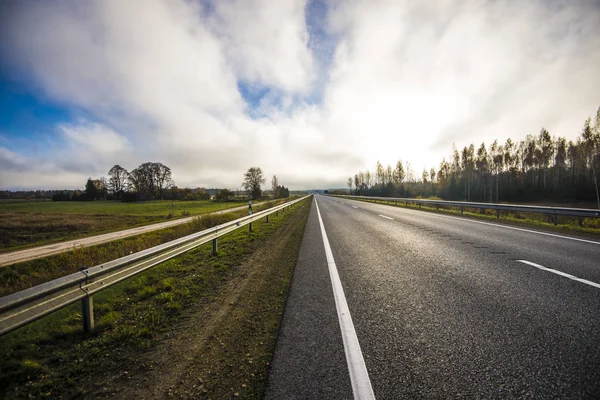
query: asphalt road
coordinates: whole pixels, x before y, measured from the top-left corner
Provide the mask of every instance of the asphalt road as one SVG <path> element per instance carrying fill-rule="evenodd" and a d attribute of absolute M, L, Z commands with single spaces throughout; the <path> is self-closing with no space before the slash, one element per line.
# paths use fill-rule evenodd
<path fill-rule="evenodd" d="M 413 398 L 600 398 L 600 242 L 543 234 L 480 221 L 336 198 L 315 196 L 351 316 L 374 396 L 380 399 Z M 313 204 L 296 268 L 269 379 L 267 399 L 353 398 L 353 391 L 336 308 L 317 208 Z"/>
<path fill-rule="evenodd" d="M 45 257 L 78 248 L 87 247 L 109 242 L 145 233 L 191 222 L 200 215 L 196 215 L 190 217 L 182 218 L 143 226 L 94 236 L 41 246 L 0 254 L 0 267 Z M 247 210 L 248 206 L 240 206 L 208 213 L 213 215 L 233 212 L 243 210 Z M 263 204 L 262 202 L 255 203 L 255 205 Z"/>

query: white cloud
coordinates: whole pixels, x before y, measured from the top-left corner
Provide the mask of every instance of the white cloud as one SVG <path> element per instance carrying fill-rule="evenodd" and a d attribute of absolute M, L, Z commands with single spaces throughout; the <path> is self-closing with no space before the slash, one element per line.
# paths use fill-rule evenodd
<path fill-rule="evenodd" d="M 214 2 L 215 10 L 213 25 L 216 32 L 223 41 L 226 54 L 233 64 L 234 70 L 242 80 L 258 83 L 262 85 L 287 91 L 304 93 L 308 91 L 313 80 L 314 68 L 313 57 L 307 46 L 309 40 L 305 22 L 305 0 L 280 1 L 262 0 L 226 0 Z"/>
<path fill-rule="evenodd" d="M 422 167 L 436 166 L 455 141 L 458 147 L 509 136 L 517 140 L 545 126 L 553 134 L 575 138 L 585 118 L 600 105 L 600 78 L 595 70 L 600 63 L 600 10 L 591 2 L 508 2 L 476 1 L 400 2 L 391 0 L 331 2 L 323 31 L 330 35 L 312 41 L 320 44 L 310 49 L 304 1 L 214 1 L 208 13 L 200 3 L 180 0 L 117 1 L 35 2 L 11 11 L 10 18 L 5 18 L 0 48 L 17 68 L 23 69 L 49 99 L 84 111 L 87 119 L 57 126 L 57 147 L 67 137 L 72 144 L 36 160 L 17 153 L 0 153 L 0 161 L 14 163 L 18 155 L 24 164 L 54 166 L 56 174 L 27 175 L 35 187 L 64 182 L 51 177 L 63 172 L 74 181 L 105 173 L 115 162 L 132 169 L 143 161 L 160 161 L 172 167 L 178 185 L 239 187 L 245 168 L 259 164 L 268 175 L 277 174 L 283 184 L 293 187 L 344 186 L 347 177 L 359 169 L 372 168 L 376 161 L 393 164 L 399 159 L 409 161 L 418 174 Z M 254 120 L 238 89 L 238 82 L 272 90 L 258 105 Z M 23 177 L 14 168 L 0 176 L 4 187 L 14 187 Z M 328 49 L 323 43 L 329 40 L 336 44 L 326 71 L 321 64 L 330 54 L 313 54 Z M 300 99 L 315 92 L 322 95 L 322 102 L 307 104 Z"/>
<path fill-rule="evenodd" d="M 126 151 L 130 148 L 130 143 L 126 138 L 118 134 L 109 128 L 96 123 L 92 123 L 86 120 L 80 120 L 77 125 L 60 125 L 59 128 L 66 139 L 70 142 L 69 145 L 75 148 L 79 148 L 88 149 L 98 155 L 112 155 L 116 153 L 122 153 Z"/>

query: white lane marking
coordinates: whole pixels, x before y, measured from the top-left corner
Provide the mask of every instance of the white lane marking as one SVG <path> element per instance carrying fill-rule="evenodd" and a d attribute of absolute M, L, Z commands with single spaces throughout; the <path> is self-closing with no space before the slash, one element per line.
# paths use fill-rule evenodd
<path fill-rule="evenodd" d="M 575 276 L 566 273 L 553 269 L 545 267 L 539 264 L 534 263 L 526 260 L 515 260 L 517 261 L 537 268 L 541 270 L 557 274 L 564 277 L 583 283 L 593 286 L 600 289 L 600 284 L 584 279 L 575 277 Z"/>
<path fill-rule="evenodd" d="M 346 358 L 350 375 L 354 399 L 375 399 L 370 379 L 366 367 L 347 303 L 328 239 L 320 212 L 318 204 L 315 198 L 315 203 L 326 254 L 326 257 L 331 279 L 339 322 L 342 335 Z"/>
<path fill-rule="evenodd" d="M 352 207 L 356 209 L 358 209 L 358 207 L 353 205 Z"/>
<path fill-rule="evenodd" d="M 379 214 L 380 217 L 385 218 L 390 220 L 394 220 L 393 218 L 383 215 Z"/>
<path fill-rule="evenodd" d="M 526 229 L 492 223 L 477 221 L 471 219 L 455 217 L 444 215 L 429 214 L 442 218 L 454 219 L 456 220 L 475 223 L 492 226 L 508 229 L 520 231 L 542 235 L 571 240 L 587 243 L 593 244 L 600 245 L 600 242 L 583 239 L 572 237 L 565 236 L 543 232 Z M 408 210 L 418 212 L 420 211 L 414 210 Z"/>

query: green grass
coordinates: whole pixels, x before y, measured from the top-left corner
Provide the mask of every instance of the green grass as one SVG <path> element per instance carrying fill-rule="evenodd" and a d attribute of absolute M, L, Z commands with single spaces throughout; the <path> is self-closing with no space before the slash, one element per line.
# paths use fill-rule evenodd
<path fill-rule="evenodd" d="M 0 338 L 0 398 L 41 398 L 106 397 L 129 384 L 126 370 L 142 372 L 149 367 L 140 361 L 142 355 L 154 348 L 166 332 L 174 328 L 186 310 L 198 304 L 208 304 L 216 299 L 233 276 L 246 273 L 237 268 L 272 235 L 296 214 L 288 212 L 270 217 L 270 223 L 256 222 L 251 233 L 243 228 L 219 239 L 219 256 L 212 256 L 210 244 L 199 247 L 133 278 L 107 289 L 93 297 L 97 332 L 85 335 L 81 331 L 81 311 L 79 303 L 63 309 Z M 302 210 L 301 222 L 296 218 L 293 239 L 280 252 L 281 256 L 272 260 L 262 276 L 256 276 L 248 292 L 226 317 L 211 339 L 226 346 L 210 346 L 203 363 L 209 366 L 208 373 L 201 368 L 193 381 L 203 376 L 205 389 L 215 399 L 234 390 L 248 390 L 244 397 L 259 398 L 266 381 L 267 365 L 271 358 L 278 329 L 310 204 L 306 201 L 301 205 L 293 206 L 292 210 Z M 232 374 L 228 367 L 219 372 L 224 360 L 235 367 Z"/>
<path fill-rule="evenodd" d="M 244 202 L 186 201 L 152 201 L 137 203 L 125 203 L 117 201 L 73 202 L 45 202 L 30 201 L 18 202 L 0 203 L 0 253 L 35 246 L 121 230 L 169 220 L 169 219 L 203 214 L 247 204 Z"/>
<path fill-rule="evenodd" d="M 223 223 L 247 215 L 247 210 L 232 213 L 213 215 L 209 214 L 193 220 L 193 222 L 122 239 L 90 247 L 79 248 L 47 257 L 17 264 L 0 267 L 0 297 L 33 286 L 79 271 L 83 267 L 89 267 L 137 252 Z M 258 211 L 281 204 L 284 200 L 273 200 L 257 206 L 253 210 Z"/>
<path fill-rule="evenodd" d="M 59 214 L 112 215 L 153 216 L 158 216 L 165 217 L 170 214 L 175 210 L 175 215 L 180 215 L 182 211 L 186 211 L 193 215 L 219 210 L 239 205 L 246 204 L 246 202 L 218 202 L 209 200 L 187 201 L 179 201 L 157 200 L 156 201 L 136 202 L 129 203 L 117 201 L 68 202 L 42 202 L 30 201 L 22 202 L 0 203 L 0 215 L 7 213 Z"/>
<path fill-rule="evenodd" d="M 448 208 L 414 204 L 405 205 L 405 202 L 381 201 L 347 198 L 350 199 L 405 208 L 409 208 L 429 212 L 434 212 L 447 214 L 460 215 L 467 217 L 506 223 L 513 225 L 523 225 L 547 230 L 590 235 L 600 235 L 600 218 L 583 218 L 564 216 L 557 216 L 557 226 L 554 225 L 553 216 L 544 214 L 501 211 L 500 218 L 497 218 L 496 210 L 465 207 L 463 212 L 455 207 Z"/>

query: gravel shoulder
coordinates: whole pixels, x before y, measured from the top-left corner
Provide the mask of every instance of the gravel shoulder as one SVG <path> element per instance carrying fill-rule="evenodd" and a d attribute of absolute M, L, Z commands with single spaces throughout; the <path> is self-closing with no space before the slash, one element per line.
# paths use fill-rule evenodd
<path fill-rule="evenodd" d="M 274 235 L 270 236 L 265 243 L 236 269 L 228 283 L 210 303 L 199 303 L 187 311 L 177 326 L 165 335 L 156 348 L 140 357 L 138 365 L 139 370 L 113 388 L 119 398 L 157 399 L 166 397 L 183 398 L 261 398 L 288 292 L 310 205 L 306 204 L 287 219 Z"/>

